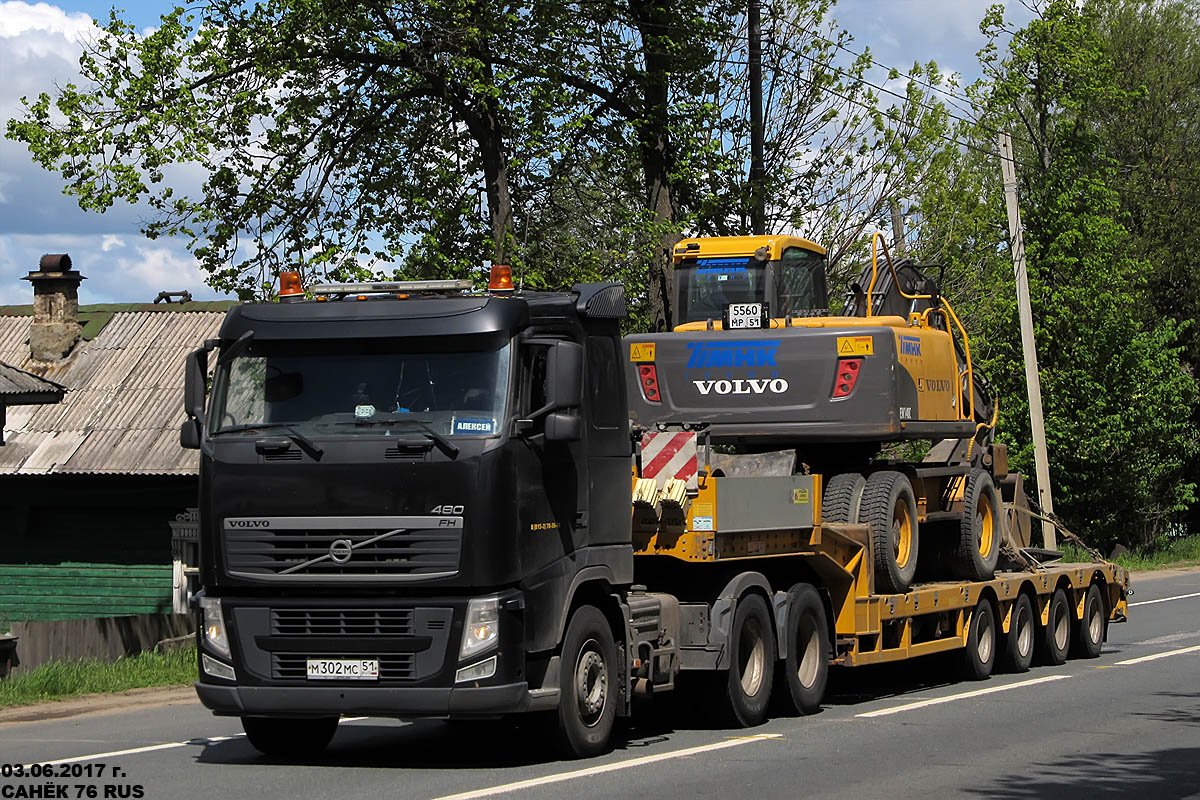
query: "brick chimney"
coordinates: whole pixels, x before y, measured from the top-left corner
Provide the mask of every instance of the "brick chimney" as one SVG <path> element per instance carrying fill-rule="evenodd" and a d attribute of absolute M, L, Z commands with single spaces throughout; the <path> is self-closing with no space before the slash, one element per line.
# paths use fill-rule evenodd
<path fill-rule="evenodd" d="M 82 327 L 78 320 L 78 286 L 84 278 L 78 271 L 71 270 L 72 262 L 68 254 L 48 254 L 42 256 L 38 270 L 23 277 L 34 285 L 34 318 L 30 330 L 30 347 L 32 358 L 39 361 L 55 361 L 66 357 L 80 337 Z"/>

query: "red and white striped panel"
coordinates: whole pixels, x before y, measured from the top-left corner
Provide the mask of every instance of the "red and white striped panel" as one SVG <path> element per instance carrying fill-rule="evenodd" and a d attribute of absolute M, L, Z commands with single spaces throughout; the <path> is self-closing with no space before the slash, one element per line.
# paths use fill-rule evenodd
<path fill-rule="evenodd" d="M 696 488 L 698 464 L 697 459 L 697 437 L 695 433 L 685 432 L 645 432 L 642 438 L 642 478 L 653 478 L 661 489 L 667 480 L 672 478 L 686 481 L 689 488 Z"/>

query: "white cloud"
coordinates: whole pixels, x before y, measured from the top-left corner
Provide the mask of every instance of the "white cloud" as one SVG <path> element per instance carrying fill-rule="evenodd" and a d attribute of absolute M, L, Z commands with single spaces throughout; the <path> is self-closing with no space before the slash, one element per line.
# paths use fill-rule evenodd
<path fill-rule="evenodd" d="M 39 58 L 53 55 L 63 59 L 76 60 L 79 52 L 79 42 L 93 38 L 97 30 L 90 15 L 79 12 L 68 13 L 60 8 L 44 3 L 31 4 L 15 0 L 0 1 L 0 39 L 5 40 L 1 46 L 13 56 L 21 58 Z"/>
<path fill-rule="evenodd" d="M 194 294 L 203 283 L 204 275 L 188 252 L 157 244 L 135 245 L 136 257 L 119 257 L 115 262 L 117 280 L 131 287 L 137 286 L 136 291 L 146 295 L 148 301 L 161 290 L 176 291 L 186 288 L 192 290 Z"/>
<path fill-rule="evenodd" d="M 100 247 L 103 252 L 108 252 L 116 248 L 125 247 L 126 243 L 118 236 L 114 234 L 104 234 Z"/>

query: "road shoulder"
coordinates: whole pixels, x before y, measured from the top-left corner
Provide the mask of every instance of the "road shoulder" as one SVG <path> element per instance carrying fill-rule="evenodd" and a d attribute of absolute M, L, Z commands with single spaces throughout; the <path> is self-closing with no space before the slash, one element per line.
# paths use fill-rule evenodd
<path fill-rule="evenodd" d="M 27 705 L 0 709 L 0 726 L 11 723 L 34 722 L 84 715 L 122 712 L 137 709 L 161 706 L 195 704 L 199 702 L 193 686 L 180 686 L 157 687 L 133 689 L 120 692 L 84 695 Z"/>

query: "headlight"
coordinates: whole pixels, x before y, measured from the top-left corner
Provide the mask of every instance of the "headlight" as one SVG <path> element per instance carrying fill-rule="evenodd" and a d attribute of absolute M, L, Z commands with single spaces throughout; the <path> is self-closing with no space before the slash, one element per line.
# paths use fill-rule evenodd
<path fill-rule="evenodd" d="M 219 678 L 231 681 L 236 681 L 236 676 L 234 668 L 221 662 L 207 654 L 202 654 L 202 664 L 204 672 L 209 675 Z"/>
<path fill-rule="evenodd" d="M 489 678 L 495 675 L 497 667 L 497 656 L 494 655 L 486 660 L 470 666 L 459 669 L 456 673 L 456 683 L 475 681 Z"/>
<path fill-rule="evenodd" d="M 498 615 L 499 597 L 476 598 L 469 601 L 460 652 L 460 659 L 464 659 L 492 648 L 497 644 L 499 632 Z"/>
<path fill-rule="evenodd" d="M 202 613 L 203 639 L 213 650 L 227 658 L 231 657 L 230 648 L 222 613 L 220 598 L 201 597 L 199 602 Z"/>

